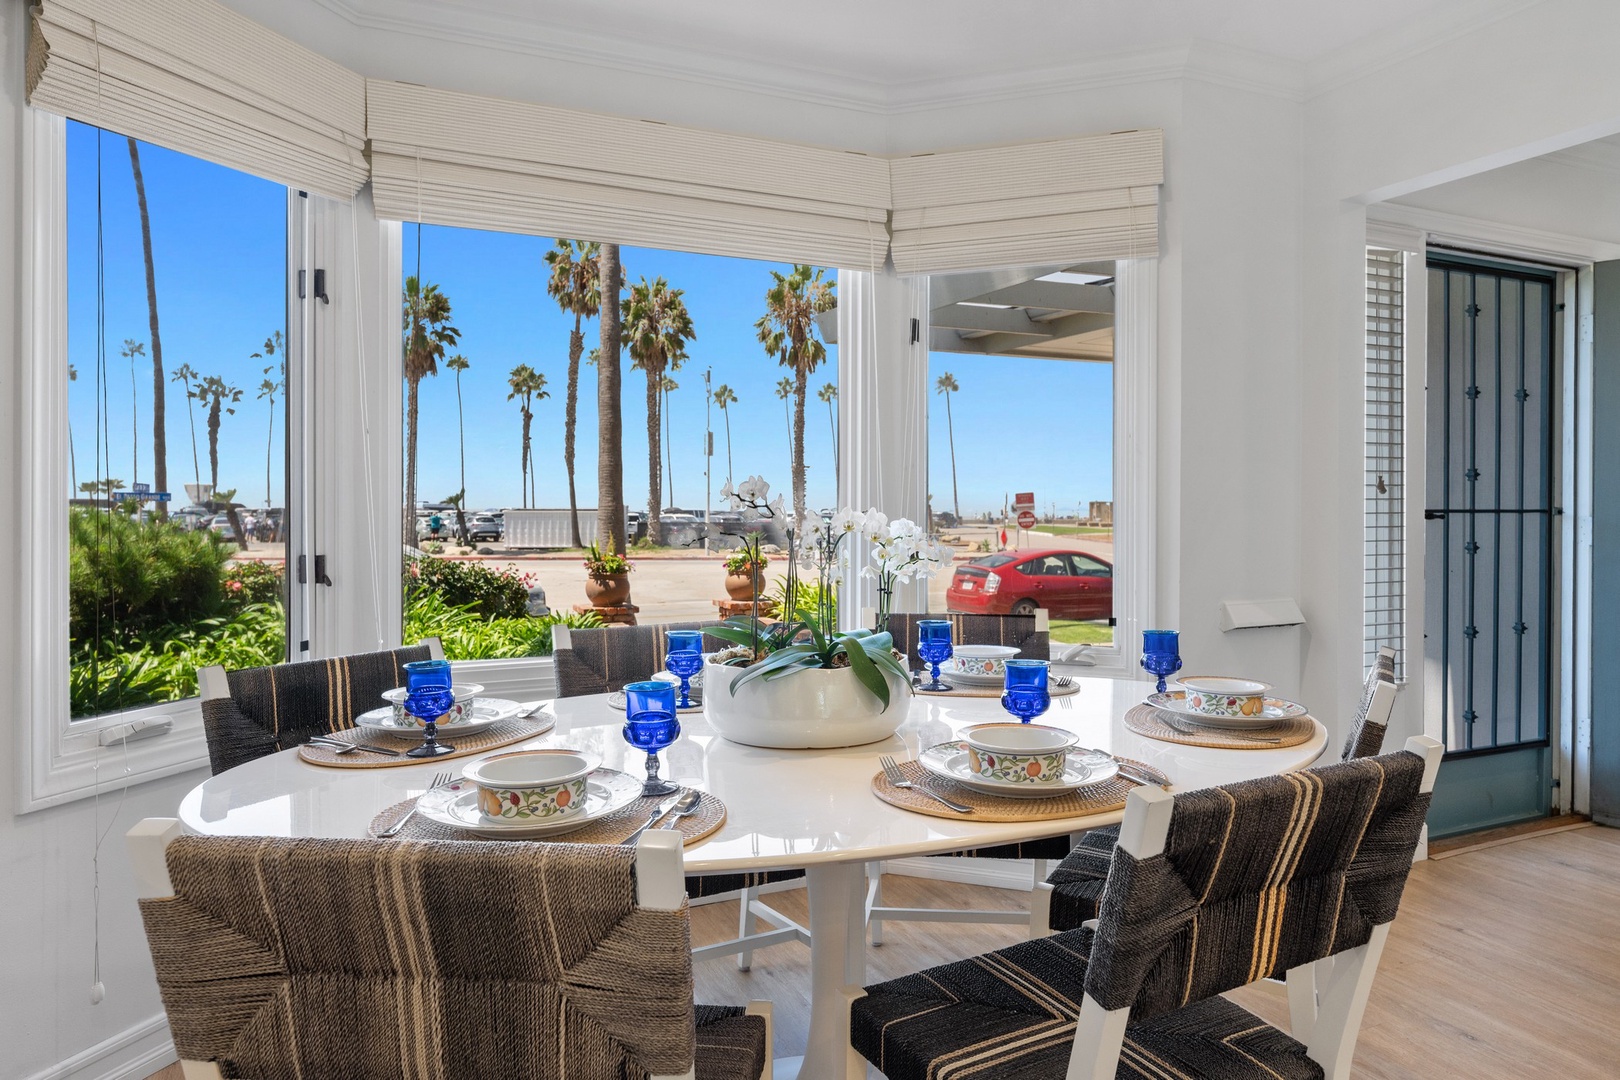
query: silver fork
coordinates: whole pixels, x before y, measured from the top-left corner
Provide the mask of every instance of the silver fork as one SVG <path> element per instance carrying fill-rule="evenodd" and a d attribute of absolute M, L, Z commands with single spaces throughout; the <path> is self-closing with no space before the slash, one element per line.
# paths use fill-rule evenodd
<path fill-rule="evenodd" d="M 932 798 L 959 813 L 972 813 L 972 807 L 958 803 L 923 786 L 906 779 L 891 755 L 881 755 L 879 760 L 887 779 L 891 785 L 898 788 L 915 790 Z"/>
<path fill-rule="evenodd" d="M 1160 710 L 1161 717 L 1171 726 L 1182 733 L 1196 735 L 1205 735 L 1216 734 L 1230 737 L 1243 741 L 1273 745 L 1278 744 L 1282 741 L 1280 737 L 1270 737 L 1250 735 L 1224 728 L 1207 728 L 1187 723 L 1167 710 Z"/>
<path fill-rule="evenodd" d="M 399 833 L 404 826 L 417 811 L 421 797 L 450 783 L 453 775 L 449 772 L 440 772 L 433 777 L 429 787 L 412 805 L 402 817 L 393 825 L 377 834 L 378 838 L 387 838 L 392 837 Z"/>

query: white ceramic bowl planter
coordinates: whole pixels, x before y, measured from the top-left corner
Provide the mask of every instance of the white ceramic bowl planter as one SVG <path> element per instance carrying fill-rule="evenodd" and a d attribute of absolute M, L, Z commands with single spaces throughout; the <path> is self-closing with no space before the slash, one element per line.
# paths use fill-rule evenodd
<path fill-rule="evenodd" d="M 910 682 L 885 671 L 891 697 L 887 707 L 846 668 L 803 670 L 774 679 L 755 679 L 731 694 L 731 682 L 748 669 L 705 662 L 703 707 L 706 720 L 726 739 L 747 745 L 776 748 L 835 748 L 875 742 L 889 737 L 907 718 L 911 694 Z"/>

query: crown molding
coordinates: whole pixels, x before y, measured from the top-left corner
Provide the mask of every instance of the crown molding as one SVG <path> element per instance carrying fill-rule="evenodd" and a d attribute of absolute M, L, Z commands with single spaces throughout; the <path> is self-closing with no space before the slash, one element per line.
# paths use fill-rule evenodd
<path fill-rule="evenodd" d="M 1331 52 L 1311 63 L 1307 98 L 1321 96 L 1467 36 L 1483 28 L 1541 4 L 1545 0 L 1458 0 L 1453 4 L 1429 12 L 1399 26 L 1376 32 L 1358 41 Z"/>
<path fill-rule="evenodd" d="M 1620 256 L 1620 244 L 1586 237 L 1577 237 L 1529 227 L 1479 219 L 1395 203 L 1386 202 L 1368 208 L 1366 215 L 1368 225 L 1421 231 L 1428 243 L 1459 244 L 1493 252 L 1506 257 L 1518 256 L 1560 265 L 1579 266 L 1589 262 L 1612 260 Z"/>

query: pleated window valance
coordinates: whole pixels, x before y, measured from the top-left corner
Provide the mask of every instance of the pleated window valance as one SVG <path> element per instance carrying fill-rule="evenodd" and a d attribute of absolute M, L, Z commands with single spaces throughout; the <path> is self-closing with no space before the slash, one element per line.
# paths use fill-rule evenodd
<path fill-rule="evenodd" d="M 1163 178 L 1162 131 L 1151 129 L 987 149 L 954 151 L 892 159 L 892 249 L 895 267 L 900 273 L 927 273 L 1047 263 L 1157 255 L 1158 236 L 1158 188 Z"/>
<path fill-rule="evenodd" d="M 887 251 L 888 161 L 878 157 L 370 79 L 367 84 L 374 196 L 379 214 L 393 218 L 677 249 L 702 253 L 860 268 L 881 268 Z"/>
<path fill-rule="evenodd" d="M 37 107 L 306 190 L 347 200 L 366 182 L 364 78 L 212 0 L 42 0 L 36 6 L 26 68 L 28 99 Z"/>

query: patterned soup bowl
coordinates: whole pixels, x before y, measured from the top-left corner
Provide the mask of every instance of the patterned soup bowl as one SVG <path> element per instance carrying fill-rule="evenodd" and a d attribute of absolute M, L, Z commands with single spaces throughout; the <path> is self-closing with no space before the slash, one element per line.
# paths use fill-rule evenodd
<path fill-rule="evenodd" d="M 1219 676 L 1191 676 L 1180 679 L 1179 683 L 1186 695 L 1185 700 L 1187 708 L 1201 714 L 1220 717 L 1258 717 L 1264 713 L 1266 695 L 1271 689 L 1270 685 L 1256 680 Z"/>
<path fill-rule="evenodd" d="M 558 749 L 539 749 L 498 754 L 467 765 L 462 775 L 478 787 L 478 806 L 487 819 L 514 822 L 562 818 L 579 812 L 584 806 L 588 776 L 598 766 L 596 761 L 577 751 Z"/>
<path fill-rule="evenodd" d="M 1003 722 L 974 725 L 964 730 L 963 738 L 972 771 L 978 778 L 1028 786 L 1061 783 L 1065 775 L 1068 751 L 1079 738 L 1074 734 L 1058 728 L 1033 724 Z"/>
<path fill-rule="evenodd" d="M 460 722 L 470 716 L 476 696 L 485 688 L 479 684 L 454 684 L 452 688 L 454 703 L 449 711 L 436 721 L 437 726 L 442 729 Z M 407 713 L 404 706 L 408 693 L 407 687 L 399 687 L 384 692 L 382 697 L 392 705 L 392 721 L 397 725 L 407 725 L 426 726 L 424 721 Z"/>
<path fill-rule="evenodd" d="M 1018 656 L 1019 651 L 1016 647 L 991 645 L 955 645 L 949 669 L 968 675 L 1001 678 L 1005 675 L 1007 660 Z"/>

